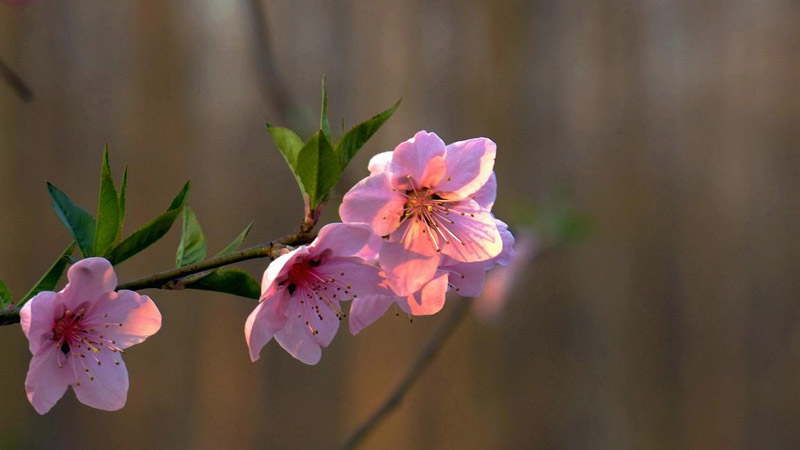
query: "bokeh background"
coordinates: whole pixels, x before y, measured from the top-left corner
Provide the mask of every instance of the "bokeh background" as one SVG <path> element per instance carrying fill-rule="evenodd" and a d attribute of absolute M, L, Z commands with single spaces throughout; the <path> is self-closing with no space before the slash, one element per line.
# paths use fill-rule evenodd
<path fill-rule="evenodd" d="M 297 229 L 303 206 L 291 175 L 265 131 L 264 120 L 311 132 L 317 119 L 320 78 L 327 74 L 332 119 L 352 125 L 403 98 L 403 105 L 349 167 L 338 193 L 365 175 L 368 158 L 426 128 L 449 141 L 487 135 L 498 143 L 499 217 L 509 219 L 526 206 L 535 210 L 556 192 L 592 218 L 592 234 L 582 246 L 552 252 L 526 269 L 503 314 L 491 323 L 468 317 L 395 413 L 364 442 L 366 448 L 395 449 L 484 448 L 672 448 L 725 449 L 800 447 L 800 195 L 800 7 L 793 1 L 418 1 L 203 0 L 194 2 L 37 0 L 23 5 L 0 3 L 0 57 L 32 86 L 36 98 L 27 104 L 0 83 L 0 275 L 18 296 L 28 289 L 70 239 L 49 206 L 44 180 L 55 183 L 88 209 L 95 209 L 102 145 L 108 141 L 117 181 L 126 163 L 130 169 L 128 231 L 161 212 L 188 177 L 195 183 L 191 200 L 214 253 L 254 219 L 249 245 L 267 241 Z M 19 326 L 0 327 L 0 448 L 335 448 L 381 402 L 446 313 L 413 321 L 390 314 L 354 339 L 343 329 L 316 367 L 304 366 L 271 343 L 256 364 L 249 363 L 242 329 L 252 301 L 210 293 L 151 291 L 165 317 L 162 331 L 126 356 L 132 381 L 127 407 L 113 414 L 81 406 L 69 392 L 47 416 L 39 417 L 25 399 L 23 384 L 30 356 Z M 178 237 L 175 229 L 163 242 L 118 268 L 122 281 L 171 267 Z M 265 261 L 244 265 L 258 277 Z M 324 220 L 335 220 L 336 197 Z"/>

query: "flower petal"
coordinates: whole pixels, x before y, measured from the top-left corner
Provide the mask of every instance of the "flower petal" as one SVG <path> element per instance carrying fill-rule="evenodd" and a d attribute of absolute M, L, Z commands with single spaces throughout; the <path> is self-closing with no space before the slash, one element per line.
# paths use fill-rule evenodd
<path fill-rule="evenodd" d="M 515 257 L 515 239 L 512 233 L 510 232 L 506 223 L 496 218 L 497 227 L 503 243 L 503 249 L 496 259 L 496 263 L 505 266 L 511 263 Z"/>
<path fill-rule="evenodd" d="M 266 297 L 262 297 L 262 301 L 258 305 L 251 313 L 248 317 L 245 324 L 245 334 L 246 340 L 249 350 L 251 361 L 255 362 L 259 359 L 261 350 L 273 337 L 276 332 L 282 329 L 286 326 L 287 320 L 286 316 L 282 310 L 286 308 L 290 300 L 290 295 L 287 289 L 280 288 L 272 290 L 271 294 Z"/>
<path fill-rule="evenodd" d="M 86 320 L 85 326 L 95 328 L 102 331 L 106 339 L 114 340 L 117 347 L 124 349 L 142 342 L 160 330 L 162 317 L 154 302 L 147 295 L 141 295 L 133 291 L 123 290 L 121 291 L 108 293 L 92 306 Z"/>
<path fill-rule="evenodd" d="M 438 271 L 435 278 L 426 284 L 418 291 L 404 298 L 399 299 L 398 303 L 401 308 L 406 312 L 413 315 L 431 315 L 440 311 L 445 303 L 446 293 L 448 285 L 448 274 L 444 271 Z"/>
<path fill-rule="evenodd" d="M 365 250 L 370 253 L 370 245 L 375 246 L 375 241 L 380 241 L 380 238 L 373 232 L 368 224 L 348 223 L 332 223 L 323 227 L 320 231 L 316 239 L 310 245 L 312 254 L 319 254 L 322 250 L 329 249 L 333 250 L 334 254 L 345 256 L 353 256 L 358 254 Z"/>
<path fill-rule="evenodd" d="M 283 348 L 290 354 L 297 359 L 308 365 L 314 365 L 318 363 L 321 358 L 321 346 L 313 339 L 303 318 L 299 318 L 295 315 L 287 320 L 286 325 L 283 329 L 276 333 L 274 337 Z"/>
<path fill-rule="evenodd" d="M 457 294 L 464 297 L 475 297 L 481 294 L 485 280 L 486 274 L 486 264 L 482 262 L 472 263 L 462 263 L 453 261 L 453 264 L 443 265 L 442 269 L 446 270 L 449 274 L 448 282 L 454 287 Z"/>
<path fill-rule="evenodd" d="M 390 170 L 393 176 L 393 186 L 406 190 L 429 188 L 435 186 L 445 175 L 446 170 L 445 159 L 445 145 L 438 135 L 424 131 L 420 131 L 412 138 L 398 145 L 394 150 Z"/>
<path fill-rule="evenodd" d="M 446 176 L 436 186 L 436 191 L 440 192 L 443 197 L 454 199 L 463 199 L 475 193 L 488 182 L 493 171 L 496 152 L 496 144 L 488 138 L 475 138 L 453 143 L 446 147 Z"/>
<path fill-rule="evenodd" d="M 368 169 L 372 175 L 388 171 L 392 160 L 393 155 L 393 151 L 387 151 L 376 154 L 370 160 L 368 164 Z"/>
<path fill-rule="evenodd" d="M 336 300 L 349 300 L 353 298 L 374 295 L 391 295 L 391 291 L 386 286 L 386 280 L 384 275 L 378 267 L 371 265 L 356 257 L 332 257 L 314 270 L 327 279 L 334 279 L 337 285 L 350 287 L 345 289 L 348 293 L 339 290 Z"/>
<path fill-rule="evenodd" d="M 262 277 L 261 290 L 261 300 L 263 300 L 268 291 L 276 286 L 276 282 L 282 282 L 297 259 L 298 258 L 307 256 L 309 252 L 308 246 L 301 246 L 285 254 L 281 255 L 269 264 Z"/>
<path fill-rule="evenodd" d="M 343 222 L 356 223 L 366 223 L 371 225 L 374 233 L 380 236 L 384 236 L 393 232 L 398 226 L 405 201 L 405 197 L 395 191 L 388 173 L 376 174 L 362 180 L 344 196 L 339 212 Z"/>
<path fill-rule="evenodd" d="M 103 258 L 94 257 L 81 260 L 71 266 L 67 273 L 68 283 L 61 293 L 66 309 L 75 310 L 88 303 L 92 303 L 104 294 L 116 290 L 117 277 L 110 262 Z"/>
<path fill-rule="evenodd" d="M 489 179 L 472 197 L 480 206 L 489 211 L 491 210 L 496 199 L 497 182 L 495 173 L 493 171 Z"/>
<path fill-rule="evenodd" d="M 39 350 L 41 346 L 46 344 L 52 340 L 53 336 L 53 328 L 56 320 L 64 314 L 64 306 L 60 299 L 60 294 L 50 291 L 44 291 L 39 293 L 27 302 L 20 311 L 20 324 L 25 335 L 29 340 L 29 348 L 32 354 L 36 354 Z"/>
<path fill-rule="evenodd" d="M 388 310 L 389 306 L 397 301 L 398 297 L 391 295 L 376 295 L 374 296 L 358 297 L 352 302 L 349 314 L 349 327 L 351 334 L 356 335 L 362 330 L 373 323 L 379 318 Z"/>
<path fill-rule="evenodd" d="M 78 379 L 79 383 L 71 385 L 79 401 L 84 404 L 102 410 L 113 411 L 121 409 L 126 403 L 129 381 L 127 368 L 119 352 L 113 352 L 104 348 L 95 353 L 96 362 L 94 359 L 70 357 L 72 366 L 76 365 L 75 361 L 82 359 L 87 366 L 88 372 L 80 366 L 77 367 Z M 67 370 L 70 368 L 66 367 L 60 370 Z"/>
<path fill-rule="evenodd" d="M 379 258 L 381 266 L 385 272 L 389 285 L 397 295 L 405 296 L 415 292 L 434 277 L 440 258 L 438 253 L 431 242 L 428 234 L 422 232 L 423 227 L 415 220 L 406 220 L 397 231 L 391 236 L 390 241 L 385 241 L 382 245 Z M 393 240 L 402 238 L 402 242 L 391 242 Z"/>
<path fill-rule="evenodd" d="M 482 208 L 472 199 L 447 204 L 452 213 L 447 216 L 441 226 L 445 228 L 459 239 L 450 239 L 450 244 L 442 245 L 442 253 L 460 262 L 474 262 L 487 260 L 501 254 L 503 243 L 494 218 L 491 213 Z"/>
<path fill-rule="evenodd" d="M 40 414 L 46 414 L 64 394 L 72 380 L 73 371 L 69 371 L 65 368 L 59 368 L 58 358 L 59 348 L 54 345 L 42 346 L 31 360 L 25 383 L 25 387 L 28 399 L 36 411 Z"/>

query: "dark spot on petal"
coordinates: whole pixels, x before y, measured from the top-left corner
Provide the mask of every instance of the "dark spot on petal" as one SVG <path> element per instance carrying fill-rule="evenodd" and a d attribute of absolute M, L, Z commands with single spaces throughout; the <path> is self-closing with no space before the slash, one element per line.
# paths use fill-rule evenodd
<path fill-rule="evenodd" d="M 316 267 L 320 265 L 321 261 L 318 259 L 313 259 L 309 260 L 309 265 L 312 267 Z"/>
<path fill-rule="evenodd" d="M 289 284 L 288 288 L 287 288 L 291 296 L 292 295 L 293 295 L 296 290 L 296 286 L 297 287 L 295 283 L 290 283 L 292 284 Z"/>
<path fill-rule="evenodd" d="M 60 349 L 63 354 L 68 355 L 70 352 L 70 348 L 68 344 L 69 343 L 63 342 L 60 348 Z"/>

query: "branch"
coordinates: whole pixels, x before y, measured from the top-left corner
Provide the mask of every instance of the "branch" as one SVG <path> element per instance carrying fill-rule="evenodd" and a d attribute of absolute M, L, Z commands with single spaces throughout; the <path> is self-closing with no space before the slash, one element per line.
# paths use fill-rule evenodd
<path fill-rule="evenodd" d="M 251 248 L 208 260 L 199 263 L 163 272 L 126 283 L 118 284 L 116 289 L 138 290 L 151 288 L 164 289 L 178 289 L 182 286 L 180 282 L 182 278 L 199 273 L 251 259 L 266 258 L 275 259 L 288 246 L 307 244 L 313 240 L 314 235 L 307 232 L 299 232 L 268 243 L 264 245 Z M 20 319 L 18 307 L 0 311 L 0 326 L 18 323 Z"/>
<path fill-rule="evenodd" d="M 150 288 L 165 289 L 171 289 L 175 281 L 187 276 L 247 260 L 268 257 L 273 259 L 280 255 L 280 251 L 288 246 L 295 246 L 310 243 L 314 236 L 308 233 L 301 232 L 289 235 L 261 246 L 254 247 L 191 265 L 171 270 L 118 285 L 116 290 L 138 290 Z"/>
<path fill-rule="evenodd" d="M 364 422 L 358 428 L 347 440 L 343 447 L 345 449 L 353 449 L 391 412 L 400 404 L 407 392 L 433 360 L 448 338 L 466 316 L 472 303 L 468 298 L 450 301 L 456 305 L 450 315 L 436 329 L 431 335 L 426 344 L 417 356 L 401 381 L 378 409 Z"/>
<path fill-rule="evenodd" d="M 20 76 L 13 71 L 1 58 L 0 60 L 0 78 L 4 79 L 20 98 L 24 101 L 30 101 L 33 97 L 33 92 L 25 83 Z"/>

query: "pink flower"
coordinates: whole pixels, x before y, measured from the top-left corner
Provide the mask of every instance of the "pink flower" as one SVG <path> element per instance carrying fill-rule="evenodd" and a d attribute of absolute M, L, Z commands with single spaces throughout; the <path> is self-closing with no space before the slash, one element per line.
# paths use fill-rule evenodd
<path fill-rule="evenodd" d="M 436 134 L 420 131 L 411 139 L 397 146 L 393 152 L 378 154 L 369 164 L 371 175 L 360 182 L 347 193 L 340 208 L 340 214 L 344 222 L 369 224 L 375 234 L 387 238 L 380 247 L 379 261 L 394 292 L 403 297 L 414 294 L 437 276 L 437 272 L 445 256 L 462 264 L 489 260 L 500 254 L 503 244 L 490 210 L 495 198 L 496 184 L 493 172 L 496 146 L 490 139 L 477 138 L 446 145 Z"/>
<path fill-rule="evenodd" d="M 499 264 L 504 266 L 509 264 L 514 258 L 514 238 L 505 223 L 495 219 L 497 228 L 503 243 L 503 250 L 499 255 L 486 261 L 466 263 L 444 256 L 440 265 L 433 278 L 415 293 L 407 296 L 378 296 L 363 299 L 359 298 L 354 300 L 350 312 L 349 326 L 352 334 L 356 334 L 374 322 L 386 312 L 392 303 L 396 303 L 402 311 L 410 315 L 431 315 L 440 311 L 444 305 L 447 290 L 452 289 L 460 295 L 466 297 L 475 297 L 481 294 L 486 276 L 486 272 Z"/>
<path fill-rule="evenodd" d="M 391 294 L 379 269 L 365 260 L 374 256 L 377 238 L 366 225 L 357 225 L 334 223 L 322 228 L 317 238 L 309 246 L 302 246 L 278 258 L 270 264 L 263 276 L 261 301 L 245 322 L 245 334 L 252 362 L 258 360 L 261 349 L 274 337 L 282 347 L 294 357 L 309 365 L 317 364 L 321 357 L 321 347 L 329 345 L 338 330 L 339 323 L 345 315 L 341 309 L 340 302 L 352 299 Z"/>
<path fill-rule="evenodd" d="M 87 258 L 76 263 L 68 270 L 68 285 L 60 292 L 41 292 L 31 299 L 20 311 L 22 329 L 29 341 L 29 348 L 33 355 L 25 383 L 28 399 L 38 413 L 44 414 L 50 410 L 71 385 L 79 401 L 92 407 L 105 410 L 117 410 L 125 406 L 129 384 L 127 370 L 121 356 L 125 349 L 141 342 L 158 331 L 161 325 L 161 314 L 151 299 L 132 291 L 116 291 L 117 277 L 109 261 L 102 258 Z"/>

